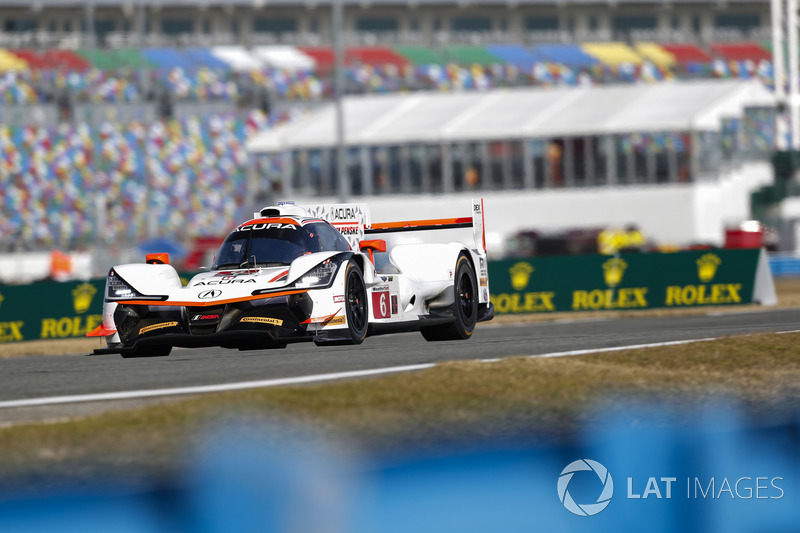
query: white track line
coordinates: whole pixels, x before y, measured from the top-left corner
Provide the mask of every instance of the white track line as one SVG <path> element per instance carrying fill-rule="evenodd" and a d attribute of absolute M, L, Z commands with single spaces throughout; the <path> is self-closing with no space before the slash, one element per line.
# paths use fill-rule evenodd
<path fill-rule="evenodd" d="M 14 408 L 84 402 L 122 400 L 164 396 L 210 393 L 301 384 L 402 372 L 422 370 L 434 367 L 435 363 L 412 365 L 324 374 L 266 380 L 241 382 L 212 385 L 150 390 L 128 391 L 38 398 L 4 401 L 0 402 L 0 408 Z"/>
<path fill-rule="evenodd" d="M 403 372 L 417 371 L 436 367 L 437 363 L 420 364 L 322 374 L 265 380 L 188 387 L 102 393 L 49 397 L 4 401 L 0 401 L 0 409 L 101 401 L 125 400 L 164 396 L 199 394 L 312 383 Z M 526 357 L 534 358 L 546 358 L 572 356 L 627 350 L 679 345 L 716 340 L 716 338 L 702 338 L 696 339 L 632 345 L 567 351 L 530 355 Z M 499 358 L 478 360 L 484 362 L 499 362 Z"/>

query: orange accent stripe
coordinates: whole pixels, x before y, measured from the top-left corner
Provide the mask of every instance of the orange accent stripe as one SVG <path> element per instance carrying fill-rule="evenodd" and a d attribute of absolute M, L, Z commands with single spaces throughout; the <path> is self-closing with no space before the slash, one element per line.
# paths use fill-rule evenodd
<path fill-rule="evenodd" d="M 446 225 L 467 223 L 471 223 L 472 219 L 468 217 L 463 217 L 459 218 L 406 221 L 373 224 L 370 229 L 389 229 L 409 227 Z"/>
<path fill-rule="evenodd" d="M 127 300 L 119 301 L 116 303 L 132 305 L 172 306 L 207 307 L 231 303 L 284 296 L 308 292 L 308 289 L 298 290 L 284 291 L 273 293 L 266 293 L 262 295 L 254 295 L 243 297 L 220 300 L 205 301 L 201 302 L 181 301 L 173 301 Z"/>
<path fill-rule="evenodd" d="M 269 281 L 269 283 L 275 282 L 276 281 L 287 275 L 288 275 L 289 270 L 287 268 L 287 270 L 281 273 L 280 273 Z"/>
<path fill-rule="evenodd" d="M 91 331 L 86 333 L 86 337 L 96 337 L 107 336 L 112 335 L 118 331 L 116 330 L 112 330 L 106 329 L 102 324 Z"/>
<path fill-rule="evenodd" d="M 325 317 L 310 318 L 302 322 L 301 324 L 320 323 L 326 323 L 333 319 L 343 308 L 341 306 L 337 311 L 330 315 Z"/>

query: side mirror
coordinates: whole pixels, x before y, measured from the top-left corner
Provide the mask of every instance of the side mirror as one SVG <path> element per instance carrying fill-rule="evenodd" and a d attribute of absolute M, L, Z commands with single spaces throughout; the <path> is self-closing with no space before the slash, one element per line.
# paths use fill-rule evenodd
<path fill-rule="evenodd" d="M 169 253 L 158 253 L 154 254 L 146 254 L 146 264 L 169 264 Z"/>
<path fill-rule="evenodd" d="M 359 247 L 362 252 L 366 250 L 367 255 L 368 254 L 370 260 L 374 265 L 374 252 L 386 252 L 386 244 L 385 240 L 381 239 L 371 240 L 360 241 Z"/>

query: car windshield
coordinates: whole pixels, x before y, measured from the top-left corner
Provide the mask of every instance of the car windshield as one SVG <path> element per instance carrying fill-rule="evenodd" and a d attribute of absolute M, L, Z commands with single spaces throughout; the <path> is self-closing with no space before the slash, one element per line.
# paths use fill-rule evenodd
<path fill-rule="evenodd" d="M 216 254 L 213 270 L 235 268 L 279 266 L 288 265 L 296 258 L 307 253 L 331 250 L 349 250 L 349 246 L 337 231 L 326 224 L 312 224 L 304 226 L 289 224 L 254 224 L 238 228 L 227 237 Z M 325 238 L 326 233 L 331 230 L 342 240 Z"/>

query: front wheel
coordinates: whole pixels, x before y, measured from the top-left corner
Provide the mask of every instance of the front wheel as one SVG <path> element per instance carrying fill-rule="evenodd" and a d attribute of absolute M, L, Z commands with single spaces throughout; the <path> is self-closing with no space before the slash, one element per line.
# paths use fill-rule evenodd
<path fill-rule="evenodd" d="M 429 341 L 450 340 L 461 340 L 470 338 L 477 322 L 478 310 L 478 301 L 477 284 L 473 267 L 466 255 L 462 251 L 457 260 L 453 287 L 455 300 L 453 306 L 454 323 L 420 328 L 424 338 Z"/>
<path fill-rule="evenodd" d="M 356 262 L 351 260 L 347 264 L 345 276 L 345 308 L 349 336 L 352 344 L 361 344 L 366 336 L 368 324 L 368 310 L 366 290 L 362 272 L 360 268 Z"/>

